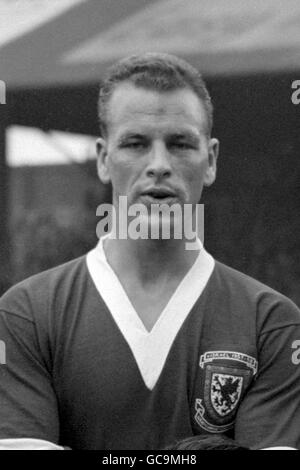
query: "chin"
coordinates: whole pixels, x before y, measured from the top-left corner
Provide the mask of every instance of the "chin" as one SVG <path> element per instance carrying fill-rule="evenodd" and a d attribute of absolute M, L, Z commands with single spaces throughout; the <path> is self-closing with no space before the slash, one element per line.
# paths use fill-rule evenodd
<path fill-rule="evenodd" d="M 167 216 L 149 218 L 148 225 L 149 234 L 149 238 L 157 239 L 161 240 L 180 239 L 182 238 L 182 220 L 176 218 L 173 214 L 169 217 Z"/>

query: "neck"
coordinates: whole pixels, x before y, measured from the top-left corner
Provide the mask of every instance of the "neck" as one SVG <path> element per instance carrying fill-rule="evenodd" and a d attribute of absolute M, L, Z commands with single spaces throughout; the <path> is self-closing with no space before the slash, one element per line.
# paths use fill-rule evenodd
<path fill-rule="evenodd" d="M 104 243 L 104 249 L 108 260 L 115 271 L 119 274 L 127 276 L 131 275 L 138 279 L 140 283 L 144 284 L 161 282 L 165 277 L 176 277 L 181 278 L 191 267 L 195 261 L 199 253 L 199 249 L 195 250 L 186 250 L 185 245 L 185 240 L 153 240 L 149 239 L 145 240 L 141 239 L 137 240 L 125 239 L 127 240 L 119 240 L 107 238 Z"/>

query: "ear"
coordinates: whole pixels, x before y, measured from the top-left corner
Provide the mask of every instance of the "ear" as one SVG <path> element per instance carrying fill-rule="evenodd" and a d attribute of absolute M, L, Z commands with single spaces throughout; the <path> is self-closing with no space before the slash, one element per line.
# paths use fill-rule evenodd
<path fill-rule="evenodd" d="M 209 139 L 208 148 L 208 165 L 205 173 L 204 180 L 204 185 L 206 186 L 210 186 L 214 182 L 216 178 L 217 166 L 217 161 L 219 153 L 219 143 L 218 139 L 214 138 Z"/>
<path fill-rule="evenodd" d="M 98 138 L 96 142 L 97 158 L 97 168 L 99 179 L 100 179 L 102 183 L 107 184 L 110 182 L 110 177 L 107 162 L 108 153 L 107 152 L 107 144 L 106 140 L 102 138 Z"/>

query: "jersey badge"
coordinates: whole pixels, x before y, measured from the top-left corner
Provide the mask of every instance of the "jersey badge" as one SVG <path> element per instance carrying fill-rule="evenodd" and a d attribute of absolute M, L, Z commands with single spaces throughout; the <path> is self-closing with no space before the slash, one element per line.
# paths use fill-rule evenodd
<path fill-rule="evenodd" d="M 195 398 L 195 407 L 196 413 L 194 417 L 198 425 L 207 431 L 215 433 L 224 432 L 233 427 L 236 412 L 241 401 L 252 379 L 257 374 L 257 363 L 256 359 L 248 355 L 242 353 L 229 351 L 212 351 L 204 353 L 200 358 L 201 381 L 202 397 Z"/>

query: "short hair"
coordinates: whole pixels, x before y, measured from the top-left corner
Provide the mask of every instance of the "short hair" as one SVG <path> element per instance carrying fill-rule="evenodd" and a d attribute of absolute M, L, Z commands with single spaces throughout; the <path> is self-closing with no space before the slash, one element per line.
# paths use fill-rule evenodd
<path fill-rule="evenodd" d="M 152 90 L 160 92 L 164 92 L 187 88 L 193 90 L 203 104 L 206 112 L 207 122 L 207 134 L 210 135 L 213 123 L 213 107 L 210 95 L 208 91 L 205 83 L 199 71 L 185 61 L 173 55 L 162 53 L 146 53 L 144 54 L 131 56 L 120 61 L 110 68 L 105 78 L 100 87 L 98 106 L 98 111 L 100 130 L 101 136 L 106 136 L 108 132 L 108 104 L 113 92 L 117 85 L 123 82 L 128 81 L 138 87 Z"/>
<path fill-rule="evenodd" d="M 242 446 L 234 440 L 223 435 L 215 434 L 205 434 L 189 437 L 184 439 L 176 442 L 172 445 L 168 446 L 165 450 L 218 450 L 222 451 L 225 450 L 250 450 L 250 448 Z"/>

